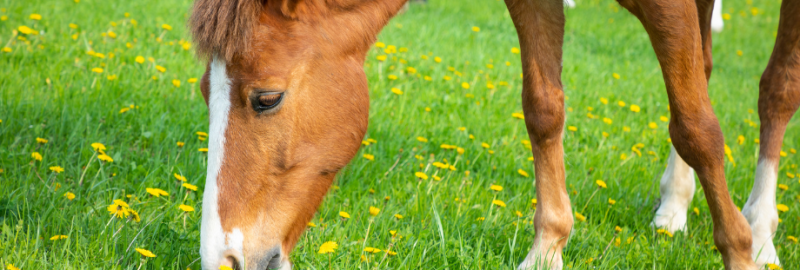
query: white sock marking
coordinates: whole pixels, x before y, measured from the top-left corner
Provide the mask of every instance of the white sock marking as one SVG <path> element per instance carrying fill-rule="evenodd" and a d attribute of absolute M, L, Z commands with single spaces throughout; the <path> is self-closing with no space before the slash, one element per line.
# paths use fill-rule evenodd
<path fill-rule="evenodd" d="M 686 229 L 687 213 L 696 188 L 693 169 L 678 155 L 674 147 L 671 147 L 668 163 L 660 182 L 661 204 L 657 211 L 653 221 L 653 225 L 658 228 L 663 228 L 671 232 Z"/>
<path fill-rule="evenodd" d="M 712 31 L 716 32 L 720 32 L 724 29 L 724 24 L 721 12 L 722 10 L 722 0 L 716 0 L 714 4 L 714 5 L 712 13 L 711 26 Z"/>
<path fill-rule="evenodd" d="M 778 213 L 776 207 L 776 196 L 778 162 L 765 159 L 760 159 L 756 169 L 755 181 L 749 198 L 742 210 L 742 214 L 746 217 L 751 227 L 753 243 L 752 247 L 753 251 L 753 258 L 760 268 L 767 263 L 780 264 L 772 239 L 777 229 L 778 223 Z"/>

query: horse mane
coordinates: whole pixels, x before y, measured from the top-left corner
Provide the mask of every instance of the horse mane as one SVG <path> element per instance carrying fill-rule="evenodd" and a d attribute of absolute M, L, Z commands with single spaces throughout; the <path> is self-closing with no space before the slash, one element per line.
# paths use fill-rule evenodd
<path fill-rule="evenodd" d="M 255 26 L 261 13 L 266 10 L 271 10 L 288 18 L 296 20 L 313 20 L 327 15 L 331 11 L 352 11 L 360 6 L 366 6 L 373 7 L 369 13 L 375 13 L 369 18 L 378 19 L 377 21 L 371 21 L 351 22 L 379 30 L 406 0 L 387 1 L 383 0 L 195 0 L 189 24 L 197 50 L 199 56 L 206 59 L 217 57 L 229 62 L 235 56 L 244 52 L 249 48 Z M 364 13 L 363 9 L 355 13 Z M 398 2 L 393 4 L 389 2 Z"/>
<path fill-rule="evenodd" d="M 209 59 L 214 56 L 230 61 L 234 55 L 240 53 L 248 48 L 254 26 L 263 7 L 262 0 L 195 0 L 190 21 L 190 27 L 197 50 L 199 56 Z"/>

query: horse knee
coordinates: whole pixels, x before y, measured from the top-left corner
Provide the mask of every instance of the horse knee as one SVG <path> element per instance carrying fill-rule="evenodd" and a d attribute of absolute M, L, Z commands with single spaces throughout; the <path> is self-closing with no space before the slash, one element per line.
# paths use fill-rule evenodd
<path fill-rule="evenodd" d="M 800 105 L 800 68 L 795 68 L 788 66 L 783 66 L 771 63 L 762 75 L 759 86 L 759 99 L 758 101 L 759 113 L 762 123 L 771 124 L 776 121 L 785 124 L 794 114 Z"/>
<path fill-rule="evenodd" d="M 690 115 L 675 115 L 670 123 L 669 129 L 673 144 L 677 152 L 684 160 L 688 164 L 700 174 L 704 173 L 706 169 L 717 167 L 722 165 L 724 156 L 724 138 L 718 120 L 711 110 L 701 110 Z"/>
<path fill-rule="evenodd" d="M 523 91 L 523 107 L 525 114 L 525 120 L 527 129 L 532 143 L 539 147 L 548 146 L 554 143 L 560 143 L 565 121 L 564 100 L 563 93 L 560 89 L 546 88 L 529 91 Z"/>

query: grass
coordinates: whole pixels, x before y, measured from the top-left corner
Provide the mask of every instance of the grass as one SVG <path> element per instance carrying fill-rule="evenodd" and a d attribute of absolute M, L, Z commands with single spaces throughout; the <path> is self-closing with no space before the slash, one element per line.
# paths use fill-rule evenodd
<path fill-rule="evenodd" d="M 206 66 L 181 44 L 190 39 L 185 27 L 191 0 L 155 1 L 44 0 L 31 2 L 0 0 L 0 42 L 12 52 L 0 52 L 0 191 L 0 263 L 26 269 L 199 269 L 199 228 L 207 155 L 197 151 L 208 143 L 197 138 L 196 131 L 207 131 L 208 115 L 198 85 L 187 80 L 200 77 Z M 364 147 L 337 180 L 291 257 L 298 269 L 343 269 L 511 269 L 525 257 L 533 241 L 533 171 L 524 123 L 511 115 L 520 111 L 520 56 L 510 51 L 519 44 L 503 1 L 439 1 L 415 6 L 389 23 L 378 40 L 401 49 L 385 62 L 375 60 L 382 48 L 370 50 L 365 68 L 370 83 L 371 107 L 368 138 L 378 141 Z M 658 183 L 669 152 L 667 124 L 659 119 L 669 115 L 661 72 L 641 24 L 612 1 L 584 1 L 567 13 L 563 78 L 569 111 L 567 125 L 578 128 L 565 134 L 567 182 L 573 208 L 587 218 L 576 222 L 564 255 L 567 269 L 723 269 L 721 257 L 713 245 L 711 217 L 701 189 L 690 206 L 700 211 L 689 215 L 689 230 L 671 237 L 649 228 L 659 196 Z M 724 12 L 730 14 L 725 31 L 714 35 L 715 64 L 709 92 L 734 160 L 726 164 L 727 179 L 735 204 L 743 206 L 752 187 L 758 148 L 757 86 L 772 49 L 778 18 L 778 1 L 725 1 Z M 778 182 L 789 187 L 777 192 L 777 201 L 788 206 L 774 240 L 785 269 L 800 269 L 799 247 L 788 236 L 800 236 L 797 174 L 800 122 L 796 117 L 789 123 Z M 106 209 L 117 198 L 125 201 L 141 216 L 141 222 L 112 218 Z M 104 143 L 113 162 L 99 162 L 90 144 Z M 333 255 L 316 253 L 326 240 L 340 244 Z M 366 254 L 363 247 L 390 248 L 396 255 Z M 43 32 L 38 35 L 13 35 L 20 25 Z M 435 161 L 454 164 L 456 171 L 439 170 L 430 165 Z M 173 175 L 184 175 L 199 191 L 189 191 Z M 170 196 L 152 197 L 145 188 L 163 188 Z M 420 181 L 414 175 L 418 170 L 442 179 Z M 144 259 L 134 248 L 150 249 L 157 257 Z M 464 148 L 464 154 L 439 148 L 442 143 Z M 413 66 L 421 76 L 431 76 L 432 82 L 405 71 Z M 382 209 L 377 217 L 369 216 L 370 205 Z M 597 190 L 596 179 L 604 180 L 609 188 Z M 196 207 L 196 212 L 182 212 L 180 204 Z M 489 189 L 492 183 L 504 187 L 500 193 Z M 630 149 L 641 142 L 641 157 Z M 406 93 L 398 96 L 389 91 L 395 86 Z M 33 151 L 43 155 L 41 162 L 32 160 Z M 51 165 L 63 167 L 61 174 L 50 171 Z M 502 200 L 507 207 L 493 206 L 492 200 Z M 339 211 L 349 212 L 351 219 L 339 218 Z M 642 108 L 637 114 L 629 109 L 632 103 Z M 41 14 L 42 20 L 29 19 L 31 13 Z M 104 58 L 86 54 L 90 50 L 103 54 Z M 76 194 L 72 201 L 64 197 L 67 191 Z M 67 235 L 66 239 L 50 240 L 55 235 Z M 153 58 L 140 64 L 135 57 Z M 372 162 L 362 154 L 375 155 Z M 38 144 L 36 137 L 49 140 Z"/>

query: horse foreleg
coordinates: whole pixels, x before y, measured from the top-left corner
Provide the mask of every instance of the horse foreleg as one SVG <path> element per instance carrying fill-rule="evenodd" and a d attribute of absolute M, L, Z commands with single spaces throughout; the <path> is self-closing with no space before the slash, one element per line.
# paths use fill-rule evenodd
<path fill-rule="evenodd" d="M 760 80 L 758 106 L 761 123 L 759 160 L 757 165 L 754 185 L 749 198 L 742 211 L 750 224 L 753 238 L 753 257 L 758 265 L 769 263 L 780 264 L 772 239 L 777 229 L 778 223 L 778 213 L 776 209 L 776 195 L 777 178 L 781 147 L 787 124 L 797 110 L 800 105 L 800 30 L 800 1 L 783 1 L 781 8 L 778 34 L 769 63 Z"/>
<path fill-rule="evenodd" d="M 533 246 L 525 259 L 518 268 L 522 269 L 563 269 L 562 251 L 572 227 L 573 219 L 569 198 L 566 190 L 562 138 L 565 118 L 564 101 L 561 79 L 562 50 L 565 20 L 562 0 L 533 1 L 521 0 L 505 0 L 519 36 L 523 69 L 522 105 L 525 116 L 525 121 L 531 143 L 535 169 L 535 182 L 538 207 L 534 217 L 535 235 Z"/>

